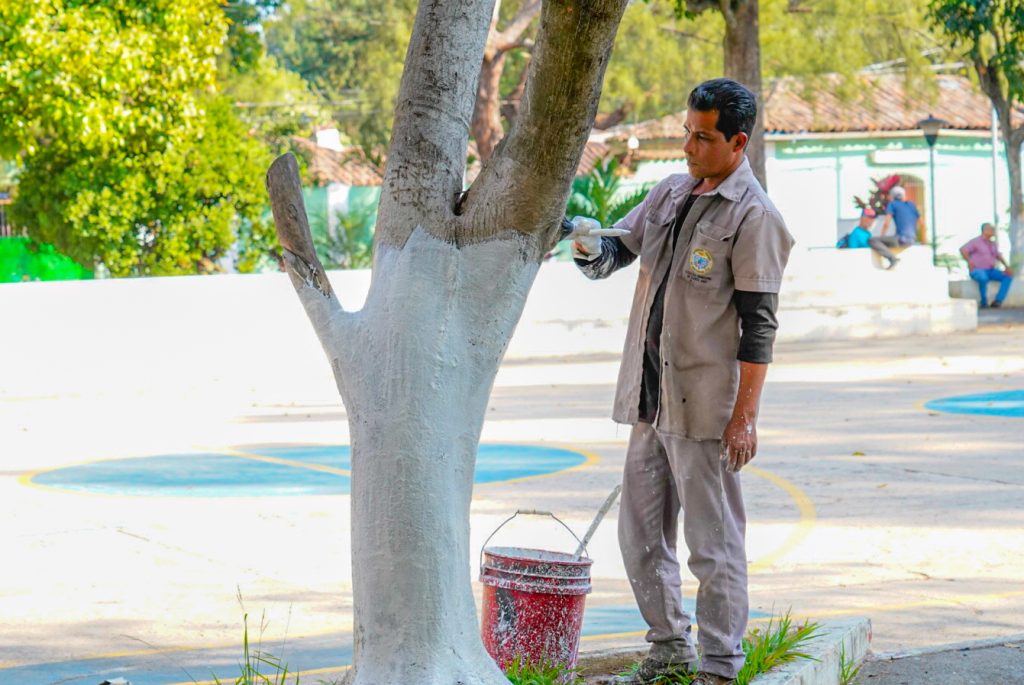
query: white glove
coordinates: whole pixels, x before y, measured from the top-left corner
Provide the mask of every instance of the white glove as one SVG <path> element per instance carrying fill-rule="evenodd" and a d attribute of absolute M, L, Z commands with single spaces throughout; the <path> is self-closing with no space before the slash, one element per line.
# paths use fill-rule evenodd
<path fill-rule="evenodd" d="M 572 249 L 572 254 L 574 258 L 592 261 L 600 257 L 602 249 L 601 236 L 620 236 L 628 234 L 629 230 L 614 228 L 602 228 L 597 220 L 587 217 L 577 216 L 572 219 L 573 230 L 566 237 L 573 240 Z"/>

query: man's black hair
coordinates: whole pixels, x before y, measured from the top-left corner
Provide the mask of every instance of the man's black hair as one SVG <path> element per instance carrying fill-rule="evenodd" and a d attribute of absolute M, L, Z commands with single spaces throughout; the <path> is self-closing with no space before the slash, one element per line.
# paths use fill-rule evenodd
<path fill-rule="evenodd" d="M 752 92 L 736 81 L 728 78 L 718 78 L 703 82 L 691 91 L 688 100 L 688 107 L 700 112 L 715 111 L 719 113 L 716 128 L 721 131 L 727 140 L 731 140 L 738 132 L 743 132 L 750 136 L 754 126 L 757 114 L 756 98 Z"/>

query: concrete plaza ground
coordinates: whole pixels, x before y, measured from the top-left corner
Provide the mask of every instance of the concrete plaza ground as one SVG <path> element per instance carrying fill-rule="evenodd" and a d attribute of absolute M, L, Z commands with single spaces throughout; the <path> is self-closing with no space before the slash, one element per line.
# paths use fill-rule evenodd
<path fill-rule="evenodd" d="M 111 374 L 108 384 L 36 395 L 0 393 L 0 543 L 4 572 L 0 593 L 0 684 L 95 683 L 125 664 L 150 665 L 127 673 L 135 685 L 157 685 L 209 678 L 209 664 L 222 664 L 228 676 L 240 652 L 242 611 L 235 596 L 241 594 L 253 629 L 265 614 L 265 642 L 275 647 L 287 636 L 282 655 L 312 683 L 345 663 L 351 627 L 348 495 L 287 494 L 270 482 L 244 483 L 241 496 L 171 496 L 78 492 L 46 484 L 45 472 L 75 464 L 175 454 L 186 472 L 196 454 L 228 454 L 244 464 L 248 445 L 300 446 L 346 443 L 347 428 L 325 361 L 321 374 L 301 381 L 301 388 L 262 385 L 258 368 L 244 387 L 216 382 L 150 386 Z M 924 405 L 941 397 L 1024 390 L 1024 325 L 1011 317 L 973 332 L 936 337 L 780 344 L 771 369 L 759 426 L 761 452 L 745 477 L 753 616 L 785 612 L 813 619 L 869 615 L 874 625 L 874 651 L 888 652 L 1024 633 L 1024 582 L 1020 572 L 1024 533 L 1024 416 L 950 414 Z M 495 384 L 483 442 L 558 447 L 582 454 L 579 465 L 544 475 L 477 485 L 472 512 L 472 549 L 479 550 L 487 536 L 516 508 L 551 509 L 580 534 L 620 476 L 628 430 L 608 420 L 617 361 L 612 355 L 514 361 L 504 365 Z M 591 545 L 594 581 L 584 650 L 643 641 L 616 544 L 614 508 Z M 548 520 L 519 518 L 499 533 L 498 544 L 571 549 L 569 535 Z M 276 466 L 343 477 L 342 469 L 314 462 Z M 154 363 L 189 372 L 181 360 L 154 358 Z"/>

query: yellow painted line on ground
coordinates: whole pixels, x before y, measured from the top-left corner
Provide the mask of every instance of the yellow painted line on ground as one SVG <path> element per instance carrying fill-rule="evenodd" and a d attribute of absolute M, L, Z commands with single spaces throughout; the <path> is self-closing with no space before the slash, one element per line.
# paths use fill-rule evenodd
<path fill-rule="evenodd" d="M 34 482 L 35 478 L 46 473 L 63 469 L 89 465 L 93 464 L 122 459 L 145 458 L 146 455 L 136 456 L 123 457 L 106 457 L 67 463 L 55 466 L 29 471 L 18 476 L 17 482 L 23 486 L 50 493 L 69 494 L 88 497 L 115 498 L 131 498 L 135 495 L 119 493 L 105 493 L 46 485 Z"/>
<path fill-rule="evenodd" d="M 337 468 L 315 463 L 309 463 L 257 454 L 226 448 L 218 448 L 215 453 L 256 461 L 332 474 L 347 477 L 351 477 L 351 471 Z"/>
<path fill-rule="evenodd" d="M 509 484 L 521 483 L 565 474 L 590 468 L 600 462 L 600 457 L 595 453 L 570 445 L 555 443 L 544 443 L 528 442 L 522 443 L 506 442 L 481 444 L 491 444 L 525 446 L 542 447 L 551 447 L 579 454 L 585 458 L 584 463 L 556 471 L 492 482 L 474 485 L 474 490 L 483 487 L 503 486 Z"/>
<path fill-rule="evenodd" d="M 581 637 L 581 642 L 594 641 L 601 641 L 619 639 L 642 638 L 647 634 L 648 630 L 641 630 L 637 631 L 632 631 L 613 633 L 589 635 Z M 764 624 L 777 619 L 777 616 L 768 616 L 753 618 L 748 620 L 748 625 L 755 624 Z M 699 627 L 695 623 L 692 627 L 693 632 L 699 632 Z"/>
<path fill-rule="evenodd" d="M 815 506 L 808 495 L 794 483 L 782 477 L 758 467 L 747 465 L 746 470 L 752 475 L 765 479 L 782 489 L 791 497 L 798 507 L 800 518 L 795 528 L 779 547 L 749 565 L 748 571 L 755 572 L 769 568 L 804 542 L 814 528 L 817 518 Z"/>
<path fill-rule="evenodd" d="M 0 664 L 0 671 L 15 668 L 87 661 L 141 657 L 197 651 L 212 651 L 237 648 L 241 655 L 242 645 L 241 640 L 222 643 L 181 645 L 165 647 L 155 647 L 146 642 L 139 640 L 148 647 L 138 649 L 89 655 L 43 662 L 14 663 L 8 662 Z M 350 631 L 338 630 L 329 630 L 274 638 L 262 637 L 261 643 L 282 642 L 286 643 L 306 639 L 315 639 L 329 637 L 340 633 L 349 634 Z M 192 685 L 192 681 L 187 682 Z"/>
<path fill-rule="evenodd" d="M 615 633 L 588 635 L 581 637 L 581 641 L 585 642 L 587 641 L 608 640 L 628 638 L 642 637 L 646 635 L 648 631 L 646 630 L 642 630 L 638 631 L 632 631 Z"/>

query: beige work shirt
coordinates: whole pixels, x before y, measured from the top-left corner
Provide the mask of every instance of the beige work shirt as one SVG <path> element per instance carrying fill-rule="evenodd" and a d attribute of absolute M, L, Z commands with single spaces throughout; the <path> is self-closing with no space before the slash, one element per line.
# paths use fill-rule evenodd
<path fill-rule="evenodd" d="M 695 440 L 721 439 L 735 403 L 739 377 L 738 349 L 741 323 L 732 301 L 735 290 L 778 293 L 794 239 L 745 161 L 715 189 L 696 198 L 679 233 L 679 243 L 673 253 L 671 241 L 672 226 L 689 193 L 701 180 L 687 174 L 670 175 L 652 189 L 644 201 L 615 226 L 631 231 L 620 239 L 640 260 L 640 269 L 627 331 L 613 411 L 613 420 L 627 424 L 637 424 L 643 365 L 644 343 L 652 302 L 665 275 L 669 273 L 664 302 L 664 320 L 660 343 L 662 360 L 661 393 L 656 426 L 660 432 Z"/>

